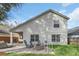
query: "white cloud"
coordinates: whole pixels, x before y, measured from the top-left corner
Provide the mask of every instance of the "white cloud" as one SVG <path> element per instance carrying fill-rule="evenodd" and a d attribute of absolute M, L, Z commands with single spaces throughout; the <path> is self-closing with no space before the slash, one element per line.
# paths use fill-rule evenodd
<path fill-rule="evenodd" d="M 75 20 L 79 20 L 79 7 L 77 8 L 68 15 L 70 18 L 71 19 Z"/>
<path fill-rule="evenodd" d="M 61 5 L 64 7 L 66 7 L 72 4 L 73 3 L 62 3 Z"/>
<path fill-rule="evenodd" d="M 78 26 L 79 26 L 79 7 L 75 9 L 68 15 L 70 18 L 70 20 L 68 22 L 68 28 L 72 28 Z"/>
<path fill-rule="evenodd" d="M 5 23 L 10 26 L 13 27 L 17 26 L 18 25 L 22 22 L 20 19 L 9 19 L 11 20 L 6 20 Z"/>
<path fill-rule="evenodd" d="M 64 14 L 65 12 L 66 14 L 66 10 L 60 10 L 59 12 Z"/>

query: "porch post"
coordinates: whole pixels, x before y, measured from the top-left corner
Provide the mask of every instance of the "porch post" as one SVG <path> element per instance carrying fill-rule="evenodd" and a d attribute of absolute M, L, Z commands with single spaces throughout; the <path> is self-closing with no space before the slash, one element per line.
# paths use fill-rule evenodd
<path fill-rule="evenodd" d="M 10 32 L 10 42 L 11 46 L 13 43 L 13 39 L 12 32 Z"/>

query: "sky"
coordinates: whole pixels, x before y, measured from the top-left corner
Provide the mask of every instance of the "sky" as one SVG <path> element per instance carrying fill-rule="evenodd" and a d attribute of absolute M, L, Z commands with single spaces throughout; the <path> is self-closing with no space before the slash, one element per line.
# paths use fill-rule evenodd
<path fill-rule="evenodd" d="M 13 24 L 15 26 L 24 22 L 37 15 L 49 9 L 52 9 L 61 13 L 64 15 L 68 16 L 70 19 L 69 18 L 67 25 L 68 23 L 68 27 L 69 29 L 75 27 L 79 26 L 79 3 L 25 3 L 27 4 L 23 4 L 16 8 L 12 8 L 10 12 L 8 12 L 8 21 L 6 21 L 10 24 Z M 16 23 L 17 23 L 17 24 L 16 25 Z"/>

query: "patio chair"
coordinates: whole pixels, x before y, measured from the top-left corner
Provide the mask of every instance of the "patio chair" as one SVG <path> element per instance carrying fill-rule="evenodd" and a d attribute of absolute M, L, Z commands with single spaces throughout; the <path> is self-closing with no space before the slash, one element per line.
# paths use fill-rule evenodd
<path fill-rule="evenodd" d="M 26 40 L 24 40 L 24 41 L 26 48 L 31 48 L 32 47 L 32 43 L 30 41 L 30 45 L 28 45 Z"/>
<path fill-rule="evenodd" d="M 40 46 L 41 44 L 41 42 L 39 40 L 37 44 L 36 45 L 36 46 Z"/>
<path fill-rule="evenodd" d="M 34 47 L 32 43 L 32 41 L 30 41 L 30 48 Z"/>
<path fill-rule="evenodd" d="M 28 46 L 27 43 L 26 39 L 25 41 L 24 39 L 24 43 L 26 47 Z"/>
<path fill-rule="evenodd" d="M 0 49 L 9 48 L 14 46 L 11 45 L 6 45 L 8 44 L 3 41 L 0 41 Z"/>
<path fill-rule="evenodd" d="M 42 44 L 39 40 L 38 43 L 34 49 L 37 50 L 43 50 L 45 48 L 44 44 Z"/>
<path fill-rule="evenodd" d="M 38 50 L 43 50 L 44 49 L 44 45 L 39 45 L 41 46 L 37 46 L 33 49 Z"/>

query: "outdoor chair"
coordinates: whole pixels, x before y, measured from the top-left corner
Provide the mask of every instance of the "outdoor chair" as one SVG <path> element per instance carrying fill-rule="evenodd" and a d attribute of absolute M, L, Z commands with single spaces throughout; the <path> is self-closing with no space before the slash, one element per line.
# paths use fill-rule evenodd
<path fill-rule="evenodd" d="M 30 41 L 30 48 L 34 47 L 32 43 L 32 41 Z"/>
<path fill-rule="evenodd" d="M 28 46 L 26 40 L 24 40 L 24 43 L 27 48 Z"/>
<path fill-rule="evenodd" d="M 32 43 L 30 41 L 30 45 L 28 45 L 26 40 L 24 40 L 24 41 L 26 48 L 31 48 L 32 47 Z"/>
<path fill-rule="evenodd" d="M 40 46 L 41 44 L 41 42 L 39 40 L 37 44 L 36 45 L 36 46 Z"/>
<path fill-rule="evenodd" d="M 9 48 L 14 46 L 12 45 L 6 45 L 8 44 L 3 41 L 0 41 L 0 49 Z"/>
<path fill-rule="evenodd" d="M 45 48 L 44 44 L 42 44 L 39 40 L 38 44 L 33 48 L 36 50 L 43 50 Z"/>

